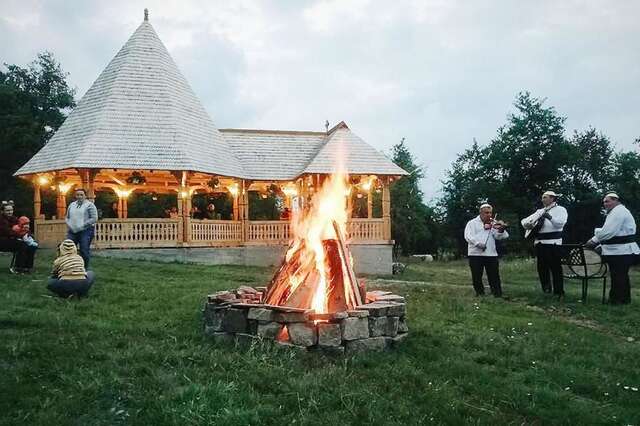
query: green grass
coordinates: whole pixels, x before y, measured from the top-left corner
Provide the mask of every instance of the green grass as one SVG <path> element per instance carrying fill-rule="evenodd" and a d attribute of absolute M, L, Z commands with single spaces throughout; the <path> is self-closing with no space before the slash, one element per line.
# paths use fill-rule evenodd
<path fill-rule="evenodd" d="M 93 260 L 98 279 L 89 299 L 68 301 L 49 297 L 43 285 L 52 255 L 39 252 L 37 275 L 16 277 L 0 272 L 0 424 L 56 425 L 131 424 L 243 424 L 387 424 L 396 425 L 419 424 L 640 424 L 640 392 L 631 388 L 640 388 L 640 291 L 634 290 L 632 305 L 616 308 L 599 304 L 599 288 L 594 283 L 588 304 L 578 303 L 578 285 L 571 282 L 565 303 L 541 296 L 531 261 L 511 261 L 501 267 L 507 301 L 473 297 L 467 267 L 463 262 L 411 264 L 399 282 L 367 280 L 408 296 L 410 337 L 398 350 L 346 358 L 294 353 L 263 345 L 241 348 L 213 343 L 202 335 L 200 311 L 206 294 L 218 289 L 227 289 L 243 284 L 263 284 L 270 278 L 271 270 L 241 267 L 215 267 L 99 259 Z M 632 279 L 637 285 L 639 276 L 635 271 Z M 9 258 L 0 258 L 3 269 Z"/>

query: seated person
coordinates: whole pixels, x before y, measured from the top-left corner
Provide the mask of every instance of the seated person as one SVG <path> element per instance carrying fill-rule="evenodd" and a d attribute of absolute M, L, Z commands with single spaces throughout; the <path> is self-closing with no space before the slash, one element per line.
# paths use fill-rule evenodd
<path fill-rule="evenodd" d="M 23 226 L 19 225 L 19 219 L 14 214 L 14 207 L 12 201 L 3 201 L 0 213 L 0 251 L 15 253 L 14 262 L 10 267 L 10 272 L 15 274 L 20 273 L 29 273 L 33 267 L 35 253 L 37 249 L 37 246 L 27 244 L 23 239 L 23 235 L 17 235 L 16 230 L 21 232 Z"/>
<path fill-rule="evenodd" d="M 39 245 L 35 240 L 30 232 L 30 220 L 26 216 L 22 216 L 18 218 L 18 223 L 12 227 L 12 229 L 17 237 L 23 241 L 27 246 L 32 247 L 38 247 Z"/>
<path fill-rule="evenodd" d="M 47 288 L 58 296 L 66 298 L 73 295 L 80 296 L 87 296 L 95 277 L 93 271 L 85 271 L 84 260 L 78 255 L 75 243 L 71 239 L 67 239 L 62 242 L 58 248 L 58 256 L 54 261 L 52 275 L 48 282 Z"/>

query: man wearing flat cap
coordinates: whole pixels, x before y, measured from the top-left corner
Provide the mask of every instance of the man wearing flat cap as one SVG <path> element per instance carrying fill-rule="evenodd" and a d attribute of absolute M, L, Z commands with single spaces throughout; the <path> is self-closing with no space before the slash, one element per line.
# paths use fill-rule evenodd
<path fill-rule="evenodd" d="M 567 209 L 557 204 L 558 194 L 552 191 L 547 191 L 542 194 L 541 200 L 543 207 L 521 221 L 522 226 L 527 230 L 536 229 L 534 244 L 537 261 L 537 270 L 541 286 L 544 293 L 550 293 L 553 289 L 553 294 L 559 297 L 564 295 L 561 255 L 559 247 L 563 243 L 562 236 L 563 230 L 568 218 Z"/>
<path fill-rule="evenodd" d="M 603 227 L 594 229 L 594 235 L 586 244 L 587 248 L 601 246 L 603 259 L 608 264 L 611 280 L 609 299 L 609 304 L 627 304 L 631 302 L 629 270 L 634 261 L 635 256 L 640 255 L 640 249 L 636 241 L 636 223 L 630 211 L 620 202 L 620 198 L 616 193 L 610 192 L 605 195 L 603 202 L 606 212 L 606 218 Z"/>

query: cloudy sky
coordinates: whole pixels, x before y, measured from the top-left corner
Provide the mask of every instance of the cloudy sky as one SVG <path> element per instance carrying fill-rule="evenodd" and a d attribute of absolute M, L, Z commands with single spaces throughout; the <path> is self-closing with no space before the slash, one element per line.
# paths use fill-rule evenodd
<path fill-rule="evenodd" d="M 228 127 L 307 130 L 324 130 L 324 122 L 346 121 L 352 130 L 378 149 L 386 152 L 403 137 L 428 174 L 422 185 L 428 200 L 437 196 L 444 173 L 457 155 L 475 139 L 486 144 L 505 121 L 517 91 L 530 90 L 534 96 L 545 97 L 567 120 L 568 131 L 594 126 L 610 137 L 619 149 L 634 149 L 632 141 L 640 135 L 640 0 L 587 1 L 571 0 L 500 1 L 450 0 L 408 1 L 329 0 L 319 1 L 144 1 L 0 0 L 0 61 L 25 65 L 40 51 L 51 50 L 69 74 L 69 80 L 81 96 L 142 21 L 145 6 L 150 9 L 150 21 L 220 129 Z"/>

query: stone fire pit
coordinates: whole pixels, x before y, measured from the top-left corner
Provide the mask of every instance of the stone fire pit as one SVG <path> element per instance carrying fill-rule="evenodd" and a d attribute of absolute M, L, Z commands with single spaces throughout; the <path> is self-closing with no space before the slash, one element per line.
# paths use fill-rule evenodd
<path fill-rule="evenodd" d="M 232 291 L 220 291 L 208 296 L 204 309 L 204 332 L 217 341 L 237 341 L 243 343 L 255 341 L 272 341 L 279 345 L 295 349 L 324 352 L 331 354 L 356 353 L 374 350 L 379 351 L 394 347 L 408 336 L 405 299 L 401 296 L 384 291 L 366 291 L 366 303 L 352 310 L 330 313 L 316 313 L 312 310 L 262 304 L 267 287 L 256 287 L 242 286 Z"/>

